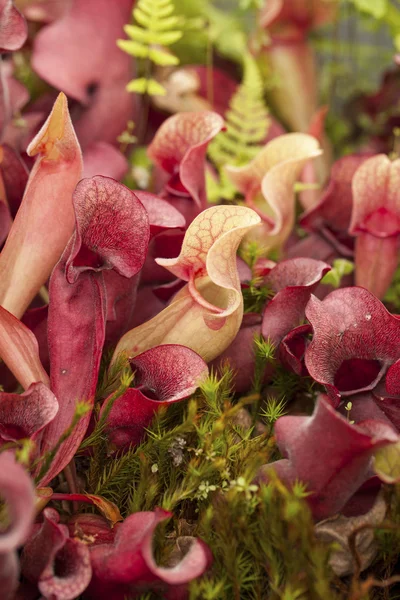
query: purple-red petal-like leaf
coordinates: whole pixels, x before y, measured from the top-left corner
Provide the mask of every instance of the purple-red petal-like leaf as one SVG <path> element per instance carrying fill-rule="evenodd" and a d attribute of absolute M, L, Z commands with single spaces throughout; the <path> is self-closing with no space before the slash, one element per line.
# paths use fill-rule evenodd
<path fill-rule="evenodd" d="M 122 276 L 129 278 L 136 274 L 143 265 L 146 254 L 149 237 L 149 219 L 143 206 L 132 191 L 110 178 L 101 176 L 96 176 L 90 179 L 81 180 L 74 193 L 74 204 L 76 219 L 76 232 L 73 238 L 71 253 L 67 260 L 67 270 L 66 275 L 69 283 L 76 283 L 80 272 L 88 270 L 97 271 L 113 269 Z"/>
<path fill-rule="evenodd" d="M 376 420 L 381 421 L 393 426 L 392 419 L 388 418 L 382 409 L 383 399 L 377 399 L 371 391 L 368 392 L 357 394 L 351 397 L 351 409 L 350 414 L 345 408 L 347 404 L 345 400 L 338 409 L 341 414 L 345 416 L 349 415 L 352 421 L 356 424 L 368 420 Z"/>
<path fill-rule="evenodd" d="M 294 258 L 281 262 L 267 274 L 266 283 L 277 293 L 274 297 L 266 306 L 263 317 L 262 333 L 265 339 L 269 338 L 276 347 L 285 335 L 300 323 L 304 317 L 305 308 L 312 292 L 326 273 L 330 270 L 330 266 L 326 263 L 308 258 Z"/>
<path fill-rule="evenodd" d="M 110 441 L 117 447 L 138 443 L 143 437 L 145 427 L 148 427 L 155 413 L 160 407 L 186 398 L 192 394 L 208 373 L 207 365 L 199 355 L 184 346 L 166 344 L 151 349 L 137 356 L 131 360 L 131 365 L 135 372 L 135 389 L 130 388 L 119 398 L 115 401 L 107 418 L 107 429 Z M 105 401 L 102 411 L 107 409 L 107 401 Z"/>
<path fill-rule="evenodd" d="M 117 272 L 107 272 L 106 279 L 108 312 L 107 319 L 107 341 L 114 344 L 123 334 L 134 326 L 134 320 L 137 314 L 136 305 L 137 288 L 140 280 L 142 282 L 147 279 L 154 283 L 159 272 L 166 273 L 167 277 L 171 277 L 166 270 L 156 264 L 154 258 L 159 255 L 159 249 L 172 249 L 172 255 L 167 253 L 170 257 L 176 255 L 174 249 L 177 244 L 174 238 L 181 241 L 183 233 L 176 235 L 176 231 L 167 231 L 185 227 L 185 219 L 176 209 L 167 202 L 151 193 L 135 190 L 135 195 L 146 209 L 150 224 L 150 233 L 151 239 L 144 265 L 140 275 L 129 279 L 122 278 Z M 173 234 L 173 244 L 171 238 L 169 234 Z M 178 253 L 181 244 L 178 243 Z"/>
<path fill-rule="evenodd" d="M 2 442 L 15 441 L 25 438 L 30 438 L 34 440 L 43 429 L 55 416 L 58 410 L 58 403 L 55 397 L 48 387 L 42 383 L 33 383 L 24 394 L 16 394 L 0 392 L 0 446 Z"/>
<path fill-rule="evenodd" d="M 134 191 L 136 195 L 144 206 L 149 216 L 150 230 L 152 237 L 166 229 L 171 229 L 178 228 L 183 229 L 186 224 L 186 220 L 182 214 L 165 200 L 151 193 L 137 190 Z"/>
<path fill-rule="evenodd" d="M 120 276 L 131 278 L 138 273 L 144 262 L 150 233 L 147 212 L 132 191 L 110 178 L 98 176 L 79 182 L 74 195 L 74 202 L 76 217 L 76 230 L 52 275 L 49 288 L 50 298 L 48 324 L 51 371 L 51 387 L 60 404 L 59 413 L 46 430 L 42 450 L 51 449 L 71 423 L 78 402 L 85 401 L 92 405 L 97 382 L 100 363 L 105 337 L 107 285 L 107 272 L 113 270 Z M 86 431 L 90 417 L 90 410 L 61 447 L 40 485 L 45 484 L 69 463 Z"/>
<path fill-rule="evenodd" d="M 36 526 L 36 530 L 25 545 L 22 556 L 21 565 L 23 574 L 29 581 L 37 583 L 39 589 L 45 598 L 55 598 L 59 600 L 74 600 L 86 589 L 90 581 L 92 573 L 89 549 L 85 543 L 69 537 L 68 527 L 59 523 L 59 515 L 54 509 L 46 508 L 43 512 L 43 522 L 40 526 Z"/>
<path fill-rule="evenodd" d="M 171 586 L 183 585 L 203 574 L 210 563 L 210 552 L 207 546 L 200 540 L 195 539 L 188 552 L 178 564 L 171 568 L 159 567 L 154 560 L 152 545 L 154 533 L 158 524 L 172 515 L 161 509 L 157 509 L 153 512 L 141 512 L 130 515 L 118 528 L 113 545 L 109 544 L 93 546 L 91 550 L 91 558 L 93 570 L 93 577 L 85 597 L 98 600 L 123 600 L 125 596 L 129 595 L 142 585 L 149 587 L 162 585 Z"/>
<path fill-rule="evenodd" d="M 178 195 L 187 195 L 192 197 L 199 209 L 204 209 L 206 205 L 205 174 L 205 157 L 208 144 L 224 127 L 224 120 L 216 113 L 209 111 L 179 113 L 169 118 L 161 125 L 148 149 L 149 156 L 160 168 L 169 173 L 171 177 L 166 187 Z"/>
<path fill-rule="evenodd" d="M 38 342 L 33 333 L 20 321 L 5 309 L 0 306 L 0 356 L 22 386 L 26 389 L 33 383 L 40 381 L 49 385 L 49 378 L 42 365 L 39 356 Z"/>
<path fill-rule="evenodd" d="M 112 544 L 115 536 L 115 529 L 111 527 L 110 522 L 106 520 L 103 516 L 97 514 L 85 513 L 75 514 L 69 519 L 67 526 L 69 530 L 70 536 L 77 539 L 89 539 L 93 540 L 93 545 L 106 544 Z"/>
<path fill-rule="evenodd" d="M 187 397 L 192 394 L 208 373 L 207 365 L 201 357 L 190 349 L 183 346 L 167 344 L 150 349 L 130 360 L 132 367 L 135 371 L 135 383 L 144 395 L 150 394 L 150 398 L 155 396 L 160 402 L 173 402 Z"/>
<path fill-rule="evenodd" d="M 312 329 L 309 324 L 305 324 L 292 329 L 289 333 L 284 336 L 279 345 L 279 358 L 282 364 L 289 370 L 291 370 L 299 376 L 307 373 L 304 364 L 304 356 L 307 346 L 307 336 L 311 333 Z"/>
<path fill-rule="evenodd" d="M 253 381 L 255 365 L 255 337 L 260 335 L 262 319 L 261 315 L 257 313 L 244 313 L 241 326 L 235 338 L 225 351 L 216 359 L 211 362 L 210 367 L 215 368 L 222 367 L 227 361 L 233 371 L 234 377 L 233 381 L 236 393 L 243 393 L 249 390 Z"/>
<path fill-rule="evenodd" d="M 312 295 L 306 309 L 306 316 L 313 328 L 313 338 L 305 353 L 305 363 L 310 374 L 315 380 L 325 385 L 330 393 L 337 397 L 372 389 L 382 378 L 388 367 L 400 357 L 400 321 L 390 314 L 382 303 L 372 294 L 363 288 L 354 287 L 338 289 L 330 293 L 322 302 Z"/>
<path fill-rule="evenodd" d="M 352 180 L 355 173 L 362 163 L 366 161 L 369 157 L 364 155 L 350 155 L 342 158 L 335 162 L 332 167 L 330 181 L 319 202 L 304 213 L 300 220 L 300 225 L 305 228 L 318 231 L 321 227 L 326 226 L 341 231 L 347 231 L 351 217 L 353 195 L 352 192 Z"/>
<path fill-rule="evenodd" d="M 385 423 L 378 421 L 365 421 L 357 426 L 350 424 L 348 420 L 337 412 L 326 397 L 320 396 L 312 416 L 284 416 L 277 420 L 275 427 L 276 439 L 280 450 L 286 458 L 261 468 L 260 475 L 262 479 L 268 476 L 269 469 L 274 469 L 283 482 L 289 486 L 298 480 L 306 484 L 307 491 L 312 493 L 306 498 L 317 521 L 326 518 L 340 511 L 366 480 L 370 477 L 371 457 L 376 450 L 389 444 L 397 442 L 399 438 L 394 429 Z"/>
<path fill-rule="evenodd" d="M 27 25 L 25 19 L 17 9 L 14 4 L 13 0 L 0 0 L 0 52 L 8 52 L 18 50 L 24 44 L 27 37 Z"/>

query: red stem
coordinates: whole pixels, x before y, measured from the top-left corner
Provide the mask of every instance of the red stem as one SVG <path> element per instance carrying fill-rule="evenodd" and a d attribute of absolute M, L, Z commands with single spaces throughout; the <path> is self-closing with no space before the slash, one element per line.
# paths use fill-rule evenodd
<path fill-rule="evenodd" d="M 58 501 L 65 501 L 80 502 L 87 503 L 93 505 L 94 505 L 94 503 L 92 499 L 82 494 L 75 494 L 57 493 L 53 493 L 52 497 L 51 495 L 51 500 Z"/>

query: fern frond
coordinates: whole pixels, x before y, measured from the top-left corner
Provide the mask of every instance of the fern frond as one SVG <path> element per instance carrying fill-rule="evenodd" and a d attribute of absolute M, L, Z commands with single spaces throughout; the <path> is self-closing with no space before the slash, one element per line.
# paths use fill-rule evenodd
<path fill-rule="evenodd" d="M 226 130 L 218 135 L 209 148 L 209 156 L 220 169 L 228 164 L 233 165 L 244 164 L 253 158 L 259 151 L 266 136 L 269 125 L 268 111 L 263 98 L 263 82 L 257 65 L 254 59 L 250 54 L 246 54 L 244 60 L 244 69 L 243 80 L 237 91 L 231 99 L 229 109 L 225 115 L 226 123 Z"/>
<path fill-rule="evenodd" d="M 154 65 L 163 67 L 179 65 L 179 59 L 167 47 L 181 39 L 183 32 L 180 28 L 182 21 L 179 16 L 173 15 L 174 9 L 173 0 L 139 0 L 133 11 L 133 16 L 137 24 L 124 26 L 125 33 L 129 36 L 130 40 L 116 40 L 119 48 L 130 55 L 143 60 L 147 62 L 146 74 L 129 82 L 127 86 L 127 91 L 151 95 L 166 95 L 164 87 L 148 75 L 150 71 L 149 66 Z"/>

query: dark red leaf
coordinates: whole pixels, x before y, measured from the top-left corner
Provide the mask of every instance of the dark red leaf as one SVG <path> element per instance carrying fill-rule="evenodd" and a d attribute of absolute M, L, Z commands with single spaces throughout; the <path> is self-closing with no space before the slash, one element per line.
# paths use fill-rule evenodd
<path fill-rule="evenodd" d="M 314 206 L 305 212 L 300 219 L 300 225 L 306 229 L 320 231 L 322 227 L 327 227 L 341 231 L 347 231 L 350 223 L 353 200 L 352 185 L 353 176 L 361 164 L 370 157 L 367 155 L 348 155 L 336 161 L 332 167 L 329 183 L 317 205 Z"/>
<path fill-rule="evenodd" d="M 398 441 L 398 436 L 392 427 L 380 421 L 364 421 L 357 426 L 353 425 L 335 410 L 326 396 L 320 396 L 312 416 L 284 416 L 277 420 L 275 427 L 276 439 L 280 450 L 286 458 L 261 468 L 260 478 L 268 478 L 268 469 L 274 469 L 283 482 L 290 486 L 297 480 L 306 484 L 307 491 L 312 493 L 306 498 L 317 521 L 326 518 L 340 511 L 360 487 L 370 476 L 371 458 L 375 450 Z"/>
<path fill-rule="evenodd" d="M 160 407 L 186 398 L 192 394 L 208 373 L 207 365 L 199 355 L 184 346 L 165 344 L 151 349 L 137 356 L 130 361 L 135 374 L 134 383 L 137 389 L 129 389 L 119 398 L 115 401 L 107 418 L 107 428 L 111 442 L 118 448 L 137 443 L 141 440 L 155 413 Z M 103 406 L 102 411 L 107 410 L 107 399 Z"/>
<path fill-rule="evenodd" d="M 59 600 L 71 600 L 78 597 L 87 587 L 90 581 L 92 573 L 89 549 L 87 545 L 76 539 L 70 538 L 67 526 L 59 523 L 59 515 L 54 509 L 46 508 L 43 512 L 43 521 L 41 525 L 35 526 L 34 532 L 25 545 L 21 560 L 22 573 L 29 581 L 37 583 L 39 589 L 45 598 L 55 598 Z"/>
<path fill-rule="evenodd" d="M 152 546 L 155 529 L 159 523 L 169 518 L 171 514 L 161 509 L 157 509 L 153 512 L 140 512 L 131 515 L 118 527 L 113 545 L 109 544 L 93 546 L 91 550 L 91 557 L 93 569 L 93 577 L 85 598 L 100 600 L 122 600 L 142 585 L 149 588 L 158 587 L 181 586 L 203 574 L 210 563 L 210 552 L 207 546 L 200 540 L 196 539 L 192 544 L 188 552 L 178 564 L 171 568 L 158 566 L 154 559 Z"/>
<path fill-rule="evenodd" d="M 322 301 L 312 295 L 306 309 L 306 315 L 313 328 L 313 338 L 305 353 L 305 363 L 310 374 L 315 380 L 325 385 L 330 393 L 338 399 L 341 395 L 348 395 L 367 390 L 373 389 L 384 375 L 389 366 L 396 362 L 400 355 L 400 323 L 375 296 L 363 288 L 355 287 L 338 289 L 331 293 Z M 352 364 L 364 367 L 363 376 L 355 379 L 354 372 L 350 370 L 349 375 L 345 375 L 346 366 Z M 352 363 L 347 361 L 357 361 Z"/>
<path fill-rule="evenodd" d="M 103 274 L 113 269 L 117 274 L 126 278 L 133 278 L 143 265 L 149 238 L 148 216 L 143 206 L 132 191 L 110 178 L 97 176 L 91 179 L 84 179 L 78 184 L 73 198 L 76 216 L 76 229 L 61 259 L 54 269 L 50 282 L 50 298 L 48 323 L 51 370 L 51 388 L 59 400 L 60 408 L 59 413 L 46 430 L 46 434 L 43 438 L 42 451 L 52 448 L 70 424 L 76 409 L 76 403 L 84 400 L 92 405 L 97 382 L 101 356 L 105 339 L 105 328 L 107 312 L 107 279 Z M 72 435 L 63 443 L 41 485 L 45 485 L 66 465 L 73 456 L 87 428 L 90 418 L 90 411 L 79 422 Z"/>
<path fill-rule="evenodd" d="M 35 441 L 43 428 L 50 423 L 57 413 L 58 409 L 58 403 L 55 397 L 48 387 L 42 383 L 33 383 L 24 394 L 13 394 L 0 392 L 0 444 L 9 441 L 16 441 L 25 438 L 30 438 Z"/>
<path fill-rule="evenodd" d="M 301 323 L 304 317 L 304 311 L 311 294 L 323 277 L 331 269 L 328 264 L 308 258 L 295 258 L 280 262 L 266 277 L 266 284 L 272 287 L 276 294 L 272 300 L 266 306 L 263 317 L 262 334 L 265 339 L 270 339 L 276 347 L 288 332 Z"/>

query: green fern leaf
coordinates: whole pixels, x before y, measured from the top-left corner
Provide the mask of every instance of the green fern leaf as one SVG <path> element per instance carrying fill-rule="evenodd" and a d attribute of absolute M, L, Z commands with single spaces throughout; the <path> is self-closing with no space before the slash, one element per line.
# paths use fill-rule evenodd
<path fill-rule="evenodd" d="M 387 0 L 374 0 L 372 3 L 371 0 L 352 0 L 352 2 L 359 11 L 364 12 L 372 16 L 376 19 L 380 19 L 384 17 L 388 9 L 388 4 Z"/>
<path fill-rule="evenodd" d="M 117 40 L 117 44 L 120 49 L 133 56 L 142 58 L 146 58 L 149 54 L 149 50 L 148 46 L 132 40 Z"/>
<path fill-rule="evenodd" d="M 139 74 L 145 73 L 145 76 L 133 80 L 126 86 L 128 91 L 144 94 L 155 95 L 166 95 L 166 89 L 149 75 L 152 65 L 164 67 L 179 65 L 179 59 L 166 48 L 181 39 L 183 33 L 180 28 L 184 23 L 181 17 L 173 14 L 174 10 L 173 0 L 139 0 L 132 14 L 137 23 L 124 26 L 125 33 L 129 36 L 130 40 L 117 40 L 117 46 L 130 55 L 146 61 L 141 72 L 139 62 Z"/>
<path fill-rule="evenodd" d="M 181 39 L 184 33 L 178 30 L 165 31 L 157 30 L 154 34 L 154 43 L 165 46 L 168 46 L 173 44 Z"/>
<path fill-rule="evenodd" d="M 146 44 L 152 43 L 152 40 L 150 39 L 151 31 L 135 25 L 125 25 L 124 28 L 125 33 L 133 40 Z"/>
<path fill-rule="evenodd" d="M 146 93 L 147 89 L 147 79 L 145 78 L 137 78 L 128 83 L 126 87 L 127 91 L 132 92 L 134 92 L 142 94 Z"/>
<path fill-rule="evenodd" d="M 133 25 L 125 25 L 124 30 L 131 39 L 146 44 L 155 44 L 167 46 L 176 42 L 182 37 L 183 33 L 177 30 L 167 31 L 156 31 L 144 29 Z"/>
<path fill-rule="evenodd" d="M 209 148 L 209 156 L 220 170 L 226 165 L 238 165 L 246 163 L 254 157 L 260 149 L 268 131 L 269 123 L 268 111 L 265 105 L 263 97 L 263 84 L 259 70 L 252 56 L 247 54 L 244 59 L 244 74 L 242 83 L 230 101 L 230 106 L 225 116 L 226 122 L 226 130 L 218 135 Z"/>
<path fill-rule="evenodd" d="M 135 8 L 133 12 L 133 15 L 136 21 L 145 28 L 149 28 L 151 25 L 151 16 L 147 14 L 140 8 Z"/>
<path fill-rule="evenodd" d="M 156 65 L 163 66 L 168 66 L 175 65 L 179 64 L 179 59 L 174 55 L 164 51 L 155 49 L 150 47 L 149 52 L 149 57 Z"/>
<path fill-rule="evenodd" d="M 176 16 L 171 16 L 171 17 L 160 20 L 153 23 L 152 28 L 153 31 L 164 31 L 172 29 L 172 28 L 177 26 L 181 23 L 181 19 L 180 19 Z"/>
<path fill-rule="evenodd" d="M 166 91 L 164 87 L 155 80 L 154 79 L 150 79 L 148 80 L 147 81 L 147 90 L 148 94 L 152 96 L 155 95 L 162 95 L 162 96 L 166 95 Z"/>
<path fill-rule="evenodd" d="M 147 10 L 152 11 L 152 13 L 158 17 L 163 17 L 169 14 L 173 11 L 173 7 L 171 8 L 171 0 L 142 0 L 143 5 Z"/>

